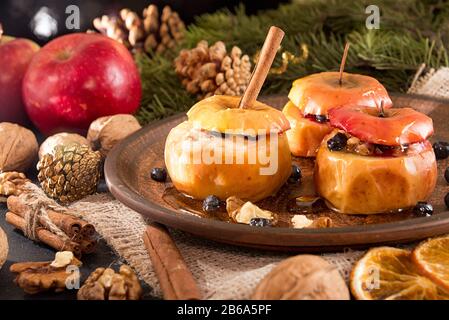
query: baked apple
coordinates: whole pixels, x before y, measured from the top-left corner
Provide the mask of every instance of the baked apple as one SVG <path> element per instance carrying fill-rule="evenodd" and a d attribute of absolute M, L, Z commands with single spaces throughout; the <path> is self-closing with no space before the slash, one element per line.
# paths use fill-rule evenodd
<path fill-rule="evenodd" d="M 315 156 L 317 149 L 325 135 L 332 131 L 328 121 L 328 111 L 336 106 L 355 105 L 364 105 L 375 109 L 382 104 L 385 109 L 391 108 L 392 103 L 385 88 L 375 79 L 371 77 L 357 74 L 343 73 L 340 81 L 340 72 L 322 72 L 298 79 L 294 82 L 289 94 L 289 101 L 283 111 L 291 125 L 291 129 L 287 134 L 292 154 L 296 156 L 309 157 Z"/>
<path fill-rule="evenodd" d="M 281 186 L 286 182 L 291 172 L 291 156 L 285 131 L 290 128 L 288 121 L 280 111 L 256 101 L 251 108 L 245 109 L 239 108 L 240 97 L 227 96 L 213 96 L 199 102 L 191 108 L 187 114 L 188 120 L 173 128 L 167 138 L 165 146 L 165 162 L 167 170 L 175 187 L 181 192 L 189 196 L 199 199 L 203 199 L 210 195 L 214 195 L 224 200 L 232 195 L 248 201 L 257 201 L 276 193 Z"/>
<path fill-rule="evenodd" d="M 343 106 L 328 111 L 331 126 L 338 128 L 325 137 L 317 153 L 314 176 L 317 192 L 326 200 L 330 207 L 341 213 L 352 214 L 370 214 L 396 212 L 415 206 L 418 202 L 427 200 L 435 188 L 437 177 L 437 166 L 433 148 L 427 139 L 433 132 L 432 119 L 410 108 L 395 108 L 377 113 L 370 107 Z"/>

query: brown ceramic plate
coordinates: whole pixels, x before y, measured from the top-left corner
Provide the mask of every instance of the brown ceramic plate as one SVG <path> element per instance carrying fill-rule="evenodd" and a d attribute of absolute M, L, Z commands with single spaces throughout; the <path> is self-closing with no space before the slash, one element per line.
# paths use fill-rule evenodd
<path fill-rule="evenodd" d="M 166 136 L 171 129 L 186 118 L 181 114 L 147 126 L 123 141 L 110 152 L 105 164 L 105 175 L 108 186 L 113 195 L 126 205 L 154 221 L 206 238 L 231 244 L 277 250 L 314 251 L 330 251 L 348 247 L 361 247 L 375 244 L 404 243 L 449 232 L 449 213 L 444 204 L 444 196 L 449 190 L 443 176 L 448 161 L 439 161 L 439 170 L 438 185 L 429 202 L 434 206 L 435 214 L 429 217 L 417 217 L 410 213 L 363 216 L 351 216 L 338 214 L 326 209 L 311 217 L 326 216 L 331 218 L 334 226 L 330 228 L 312 229 L 295 229 L 288 227 L 261 228 L 232 223 L 202 214 L 196 215 L 183 209 L 183 204 L 189 205 L 189 201 L 179 203 L 170 182 L 157 184 L 148 177 L 152 167 L 164 167 L 163 153 Z M 410 106 L 431 116 L 434 120 L 435 134 L 431 141 L 442 140 L 449 141 L 449 101 L 440 100 L 408 95 L 393 95 L 395 106 Z M 296 192 L 305 192 L 307 185 L 311 184 L 313 160 L 295 159 L 303 171 L 303 184 Z M 282 97 L 268 97 L 262 100 L 275 107 L 281 108 L 287 101 Z M 282 212 L 285 207 L 284 194 L 268 201 L 275 202 Z M 262 207 L 270 206 L 266 203 L 261 203 Z"/>

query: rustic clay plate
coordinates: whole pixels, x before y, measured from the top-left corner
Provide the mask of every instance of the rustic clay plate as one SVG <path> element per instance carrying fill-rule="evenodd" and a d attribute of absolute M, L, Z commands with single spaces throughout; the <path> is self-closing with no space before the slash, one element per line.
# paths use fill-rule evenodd
<path fill-rule="evenodd" d="M 449 190 L 443 176 L 448 161 L 438 161 L 439 175 L 437 188 L 429 201 L 434 206 L 435 214 L 429 217 L 415 217 L 411 211 L 395 214 L 363 216 L 354 216 L 337 214 L 326 208 L 308 216 L 313 219 L 321 216 L 330 217 L 333 222 L 333 227 L 316 229 L 293 229 L 284 222 L 284 227 L 253 227 L 229 222 L 221 215 L 207 216 L 200 210 L 200 202 L 190 200 L 178 194 L 169 181 L 165 183 L 158 183 L 151 180 L 149 176 L 151 168 L 164 166 L 163 153 L 165 140 L 169 130 L 185 119 L 185 115 L 180 114 L 148 126 L 127 138 L 111 151 L 105 163 L 105 177 L 110 190 L 115 197 L 129 207 L 155 221 L 196 235 L 214 240 L 238 245 L 280 250 L 313 251 L 330 251 L 348 247 L 361 247 L 375 244 L 404 243 L 449 232 L 449 213 L 444 204 L 444 196 Z M 395 106 L 410 106 L 431 116 L 434 120 L 435 134 L 431 141 L 441 140 L 449 141 L 449 101 L 438 100 L 408 95 L 393 95 Z M 295 191 L 286 186 L 278 196 L 264 201 L 260 205 L 264 208 L 273 210 L 273 205 L 286 222 L 290 220 L 290 214 L 287 210 L 289 195 L 309 194 L 312 183 L 313 160 L 294 159 L 303 170 L 303 183 Z M 287 100 L 282 97 L 268 97 L 262 100 L 275 107 L 281 108 Z"/>

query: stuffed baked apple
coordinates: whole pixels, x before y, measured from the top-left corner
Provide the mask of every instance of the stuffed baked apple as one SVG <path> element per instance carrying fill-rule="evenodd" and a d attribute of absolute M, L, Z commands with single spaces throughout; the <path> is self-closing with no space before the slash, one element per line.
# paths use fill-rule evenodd
<path fill-rule="evenodd" d="M 335 107 L 329 111 L 330 125 L 336 129 L 326 136 L 317 153 L 315 172 L 315 182 L 318 193 L 324 198 L 333 209 L 342 213 L 355 214 L 370 214 L 394 212 L 415 206 L 418 202 L 427 200 L 435 188 L 437 176 L 437 166 L 434 152 L 427 138 L 433 134 L 433 126 L 432 119 L 410 108 L 394 108 L 386 110 L 369 107 L 349 106 Z"/>
<path fill-rule="evenodd" d="M 296 156 L 307 157 L 314 157 L 319 146 L 324 137 L 332 131 L 331 127 L 328 120 L 328 111 L 333 107 L 345 105 L 364 105 L 373 108 L 380 106 L 383 102 L 384 108 L 389 108 L 392 103 L 385 88 L 374 78 L 367 76 L 355 74 L 343 73 L 340 84 L 340 72 L 323 72 L 298 79 L 294 82 L 289 94 L 289 101 L 284 108 L 283 111 L 290 123 L 291 127 L 287 134 L 292 154 Z"/>
<path fill-rule="evenodd" d="M 256 101 L 250 109 L 242 109 L 238 107 L 240 98 L 228 96 L 214 96 L 201 101 L 192 107 L 188 113 L 188 120 L 173 128 L 167 138 L 165 148 L 165 161 L 168 172 L 175 187 L 181 192 L 198 199 L 203 199 L 210 195 L 214 195 L 224 200 L 232 195 L 250 201 L 257 201 L 274 194 L 287 180 L 291 172 L 291 156 L 285 131 L 289 129 L 289 124 L 282 112 L 262 103 Z"/>
<path fill-rule="evenodd" d="M 181 192 L 197 199 L 204 199 L 211 194 L 223 200 L 232 196 L 251 201 L 257 201 L 274 194 L 286 182 L 291 172 L 291 156 L 285 132 L 291 127 L 281 111 L 275 109 L 256 100 L 284 34 L 282 30 L 276 27 L 271 27 L 260 54 L 260 58 L 247 89 L 243 97 L 213 96 L 199 102 L 191 108 L 187 115 L 189 119 L 171 130 L 167 138 L 165 148 L 165 161 L 168 172 L 175 187 Z"/>

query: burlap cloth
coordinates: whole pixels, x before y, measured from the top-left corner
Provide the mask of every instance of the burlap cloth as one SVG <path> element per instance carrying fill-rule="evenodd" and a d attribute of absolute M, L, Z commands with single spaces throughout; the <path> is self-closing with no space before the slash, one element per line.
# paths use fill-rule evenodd
<path fill-rule="evenodd" d="M 290 255 L 286 254 L 261 251 L 229 246 L 194 237 L 186 233 L 170 229 L 172 236 L 198 283 L 205 299 L 248 299 L 259 281 L 280 261 Z M 108 192 L 91 196 L 73 204 L 71 208 L 84 212 L 85 219 L 94 225 L 99 233 L 124 261 L 134 268 L 141 278 L 153 288 L 155 295 L 161 297 L 161 293 L 156 276 L 153 270 L 149 256 L 145 249 L 142 238 L 146 225 L 144 218 L 136 212 L 128 208 L 116 200 Z M 449 98 L 449 68 L 444 68 L 437 71 L 432 71 L 416 79 L 409 92 Z M 365 252 L 348 250 L 340 253 L 321 255 L 337 268 L 346 280 L 354 263 Z"/>

